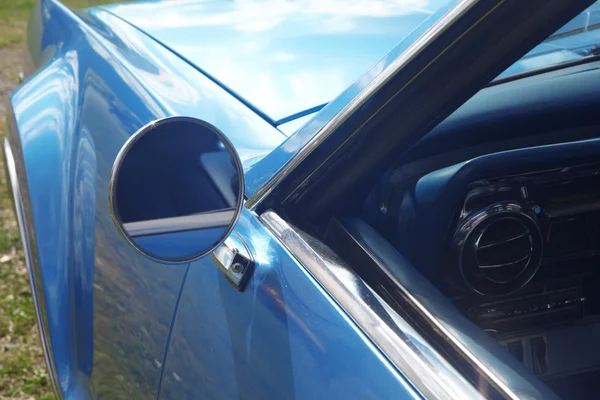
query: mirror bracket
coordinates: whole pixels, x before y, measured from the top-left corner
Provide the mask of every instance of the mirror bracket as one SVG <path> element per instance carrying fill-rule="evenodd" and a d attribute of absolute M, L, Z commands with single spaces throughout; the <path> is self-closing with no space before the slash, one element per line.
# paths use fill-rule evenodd
<path fill-rule="evenodd" d="M 213 261 L 224 274 L 227 280 L 238 290 L 242 292 L 254 266 L 254 261 L 250 252 L 244 242 L 237 234 L 233 233 L 225 240 L 223 244 L 217 247 L 210 255 Z"/>

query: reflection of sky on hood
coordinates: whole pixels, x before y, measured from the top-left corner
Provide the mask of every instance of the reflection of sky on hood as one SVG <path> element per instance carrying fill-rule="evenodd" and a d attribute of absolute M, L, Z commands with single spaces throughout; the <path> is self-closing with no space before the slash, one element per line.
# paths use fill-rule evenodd
<path fill-rule="evenodd" d="M 111 6 L 111 11 L 141 28 L 170 47 L 219 80 L 274 119 L 278 119 L 305 109 L 330 101 L 355 81 L 438 8 L 446 4 L 448 0 L 303 0 L 294 1 L 276 0 L 257 1 L 239 0 L 218 2 L 193 0 L 172 2 L 149 2 Z"/>

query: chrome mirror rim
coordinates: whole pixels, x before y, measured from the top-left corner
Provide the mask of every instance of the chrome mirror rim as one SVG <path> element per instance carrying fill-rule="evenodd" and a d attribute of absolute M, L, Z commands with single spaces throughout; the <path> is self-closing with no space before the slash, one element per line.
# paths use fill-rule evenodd
<path fill-rule="evenodd" d="M 205 121 L 196 118 L 184 116 L 169 116 L 163 118 L 157 119 L 150 122 L 143 126 L 130 136 L 119 151 L 112 166 L 108 186 L 108 195 L 109 209 L 113 223 L 123 240 L 138 253 L 149 259 L 158 263 L 167 264 L 179 264 L 191 262 L 207 255 L 211 253 L 225 241 L 231 234 L 240 216 L 244 203 L 245 184 L 242 163 L 238 153 L 233 145 L 226 135 L 213 125 Z M 116 205 L 116 188 L 120 168 L 128 152 L 137 141 L 147 133 L 159 126 L 173 122 L 191 122 L 200 125 L 216 134 L 221 140 L 234 159 L 236 168 L 239 172 L 238 189 L 239 194 L 235 208 L 234 206 L 235 213 L 234 217 L 228 228 L 215 243 L 200 253 L 189 257 L 175 258 L 164 258 L 143 250 L 134 243 L 130 236 L 124 229 L 119 217 Z"/>

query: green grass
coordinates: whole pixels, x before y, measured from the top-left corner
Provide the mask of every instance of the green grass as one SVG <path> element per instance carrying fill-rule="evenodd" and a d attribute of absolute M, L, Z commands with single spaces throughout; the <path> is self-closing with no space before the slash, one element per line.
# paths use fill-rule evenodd
<path fill-rule="evenodd" d="M 0 0 L 0 47 L 5 47 L 18 44 L 24 39 L 24 33 L 27 21 L 30 11 L 34 5 L 34 0 Z"/>
<path fill-rule="evenodd" d="M 0 172 L 0 400 L 55 399 L 40 344 L 29 280 L 24 260 L 19 233 L 6 185 L 6 177 Z M 2 97 L 0 107 L 0 139 L 6 135 L 6 96 L 16 87 L 18 74 L 23 70 L 21 52 L 30 11 L 36 2 L 35 0 L 0 0 L 0 88 Z M 62 3 L 75 8 L 81 8 L 118 1 L 86 0 L 67 0 Z M 3 159 L 0 156 L 0 170 L 4 172 Z"/>
<path fill-rule="evenodd" d="M 37 1 L 31 0 L 0 0 L 0 48 L 18 44 L 20 44 L 24 39 L 26 25 L 31 11 Z M 85 8 L 103 4 L 122 2 L 118 0 L 63 0 L 62 3 L 73 8 Z"/>
<path fill-rule="evenodd" d="M 32 296 L 22 250 L 18 228 L 14 218 L 12 206 L 6 186 L 6 177 L 2 174 L 0 178 L 0 399 L 55 399 L 45 365 L 44 357 L 39 341 Z M 0 123 L 0 136 L 5 136 L 5 115 Z M 0 159 L 1 165 L 4 159 Z"/>
<path fill-rule="evenodd" d="M 0 399 L 54 399 L 53 391 L 49 379 L 42 350 L 40 345 L 32 296 L 22 250 L 19 233 L 6 184 L 6 178 L 3 173 L 0 177 Z M 0 70 L 0 84 L 4 85 L 3 98 L 14 88 L 17 82 L 16 78 L 22 69 L 21 44 L 25 37 L 25 30 L 30 11 L 34 4 L 33 0 L 0 0 Z M 6 134 L 6 107 L 1 107 L 0 112 L 0 138 Z M 4 171 L 4 166 L 0 165 L 0 170 Z M 0 157 L 1 165 L 4 159 Z"/>
<path fill-rule="evenodd" d="M 44 357 L 40 344 L 33 304 L 33 300 L 23 256 L 19 233 L 6 184 L 6 177 L 2 174 L 0 178 L 0 399 L 55 399 L 46 368 Z M 3 97 L 16 85 L 16 78 L 22 68 L 21 61 L 20 45 L 24 39 L 26 24 L 33 1 L 13 0 L 0 0 L 0 66 L 1 70 L 0 83 L 6 87 Z M 6 134 L 6 107 L 1 107 L 0 138 Z M 0 165 L 0 170 L 4 171 L 4 166 Z M 1 165 L 4 159 L 0 157 Z"/>

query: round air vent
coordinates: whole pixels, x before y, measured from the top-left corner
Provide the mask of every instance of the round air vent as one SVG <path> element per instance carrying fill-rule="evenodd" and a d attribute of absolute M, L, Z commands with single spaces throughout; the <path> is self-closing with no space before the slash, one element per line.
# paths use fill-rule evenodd
<path fill-rule="evenodd" d="M 455 236 L 455 241 L 459 254 L 459 264 L 462 275 L 466 282 L 472 289 L 481 294 L 494 296 L 505 295 L 520 289 L 534 276 L 541 262 L 543 250 L 543 239 L 535 219 L 525 212 L 522 206 L 516 203 L 505 202 L 493 204 L 467 217 L 460 225 Z"/>

